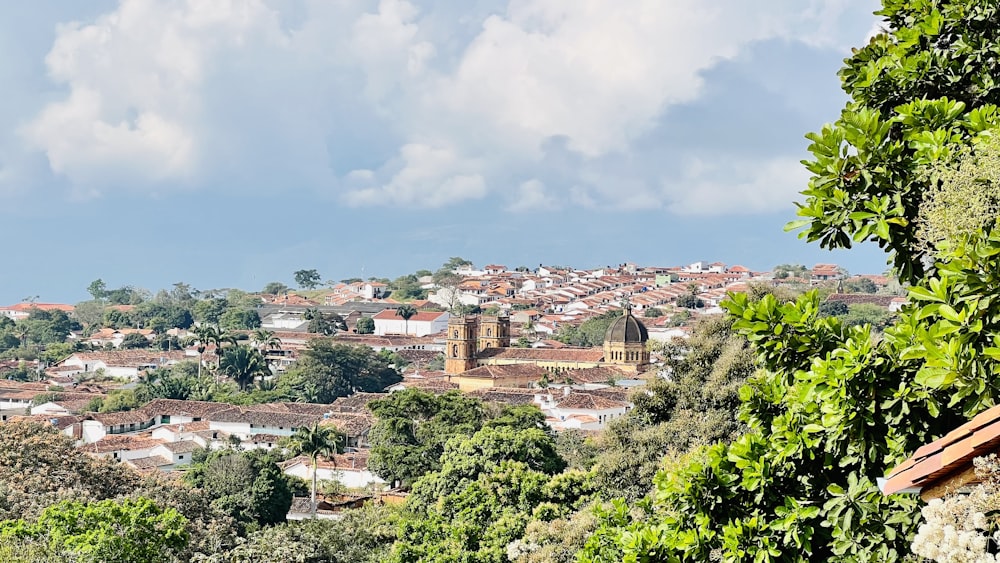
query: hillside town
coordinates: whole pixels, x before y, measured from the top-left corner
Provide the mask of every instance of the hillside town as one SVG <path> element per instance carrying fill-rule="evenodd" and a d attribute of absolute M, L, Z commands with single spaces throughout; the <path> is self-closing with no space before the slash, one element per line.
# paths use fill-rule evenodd
<path fill-rule="evenodd" d="M 280 450 L 299 428 L 331 426 L 343 437 L 342 451 L 311 466 L 307 458 L 293 457 L 281 464 L 286 474 L 336 482 L 351 490 L 390 490 L 396 488 L 369 469 L 369 434 L 376 420 L 367 403 L 410 388 L 435 394 L 455 392 L 498 405 L 538 407 L 550 431 L 599 432 L 634 408 L 633 396 L 652 380 L 671 378 L 663 357 L 703 318 L 720 315 L 726 297 L 760 288 L 821 288 L 830 307 L 870 306 L 890 316 L 907 302 L 883 275 L 851 275 L 835 265 L 784 266 L 758 273 L 742 266 L 702 261 L 678 267 L 654 267 L 622 264 L 586 270 L 540 266 L 532 270 L 491 264 L 478 268 L 461 259 L 444 273 L 416 277 L 425 299 L 400 300 L 392 282 L 356 280 L 331 284 L 329 288 L 242 295 L 252 305 L 253 323 L 224 335 L 212 318 L 192 319 L 182 327 L 136 319 L 117 323 L 144 304 L 114 304 L 98 293 L 102 313 L 94 323 L 78 324 L 65 335 L 65 343 L 31 344 L 31 333 L 23 330 L 33 318 L 77 317 L 78 308 L 68 304 L 28 302 L 0 308 L 0 314 L 14 323 L 9 332 L 24 337 L 11 345 L 0 368 L 0 421 L 32 420 L 56 427 L 89 456 L 116 460 L 140 471 L 184 471 L 198 449 Z M 350 387 L 328 402 L 269 401 L 253 403 L 156 397 L 147 402 L 104 409 L 118 396 L 157 384 L 161 375 L 184 363 L 219 380 L 228 379 L 229 355 L 243 348 L 258 354 L 267 367 L 240 384 L 242 389 L 273 389 L 318 339 L 384 356 L 396 378 L 386 387 L 364 391 Z M 571 338 L 589 323 L 601 322 L 599 334 L 588 339 Z M 66 350 L 65 357 L 42 359 L 44 347 Z M 199 300 L 188 294 L 181 296 L 189 304 Z"/>

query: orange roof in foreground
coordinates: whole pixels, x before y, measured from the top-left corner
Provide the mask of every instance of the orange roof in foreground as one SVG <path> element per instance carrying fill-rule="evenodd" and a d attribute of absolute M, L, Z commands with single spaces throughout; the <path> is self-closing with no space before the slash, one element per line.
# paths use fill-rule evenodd
<path fill-rule="evenodd" d="M 972 467 L 973 459 L 996 451 L 1000 445 L 1000 404 L 979 414 L 971 420 L 939 439 L 921 447 L 908 459 L 891 471 L 882 489 L 884 494 L 892 494 L 908 489 L 919 489 L 923 495 L 928 489 L 969 471 Z M 967 484 L 975 481 L 969 473 L 960 484 Z"/>

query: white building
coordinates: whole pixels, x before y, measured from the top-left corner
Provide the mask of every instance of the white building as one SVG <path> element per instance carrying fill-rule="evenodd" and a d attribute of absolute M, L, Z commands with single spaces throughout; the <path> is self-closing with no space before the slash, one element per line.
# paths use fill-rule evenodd
<path fill-rule="evenodd" d="M 329 459 L 318 459 L 316 476 L 318 481 L 337 481 L 347 488 L 356 489 L 365 488 L 371 486 L 383 487 L 387 483 L 367 469 L 368 452 L 357 452 L 351 453 L 339 454 Z M 312 462 L 308 457 L 300 456 L 282 464 L 284 473 L 302 478 L 308 481 L 312 480 Z"/>
<path fill-rule="evenodd" d="M 395 309 L 387 309 L 377 314 L 373 317 L 375 325 L 375 335 L 380 336 L 392 334 L 401 334 L 420 337 L 443 332 L 447 329 L 449 314 L 444 312 L 419 311 L 407 321 L 397 315 Z"/>

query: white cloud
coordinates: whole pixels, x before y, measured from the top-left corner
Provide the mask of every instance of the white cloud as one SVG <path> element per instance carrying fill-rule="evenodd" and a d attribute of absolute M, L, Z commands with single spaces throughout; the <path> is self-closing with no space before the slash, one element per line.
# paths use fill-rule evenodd
<path fill-rule="evenodd" d="M 544 211 L 553 209 L 558 207 L 558 201 L 548 194 L 545 184 L 535 178 L 522 183 L 519 185 L 512 202 L 508 205 L 507 209 L 511 211 Z"/>
<path fill-rule="evenodd" d="M 363 0 L 356 2 L 253 0 L 121 0 L 115 10 L 90 22 L 61 25 L 46 63 L 52 81 L 67 90 L 20 128 L 25 141 L 47 157 L 50 168 L 83 194 L 119 189 L 212 188 L 230 183 L 246 190 L 294 187 L 336 194 L 348 205 L 408 205 L 438 207 L 494 195 L 509 202 L 512 211 L 569 204 L 596 208 L 643 209 L 664 207 L 679 213 L 700 212 L 730 184 L 770 190 L 757 167 L 732 164 L 711 175 L 688 175 L 680 184 L 704 190 L 704 195 L 662 190 L 654 178 L 672 175 L 649 149 L 636 157 L 635 146 L 678 105 L 698 99 L 706 71 L 758 41 L 782 37 L 821 46 L 850 43 L 838 22 L 872 0 L 771 0 L 763 4 L 735 0 L 496 0 L 485 13 L 484 2 L 455 5 L 415 0 Z M 557 138 L 580 164 L 556 178 L 546 176 L 546 146 Z M 774 203 L 768 196 L 748 207 L 755 210 Z"/>
<path fill-rule="evenodd" d="M 789 207 L 797 194 L 807 183 L 809 173 L 796 159 L 779 157 L 763 162 L 752 160 L 730 161 L 692 159 L 688 161 L 684 175 L 678 180 L 663 182 L 662 192 L 669 203 L 666 208 L 675 213 L 686 215 L 735 215 L 767 212 Z"/>
<path fill-rule="evenodd" d="M 355 181 L 374 181 L 383 176 L 392 175 L 384 183 L 372 185 L 347 192 L 346 200 L 353 205 L 391 205 L 429 207 L 440 207 L 472 199 L 478 199 L 486 196 L 487 188 L 483 176 L 475 172 L 478 167 L 475 162 L 464 160 L 451 149 L 420 144 L 403 145 L 397 158 L 377 173 L 369 170 L 355 170 L 348 175 Z"/>

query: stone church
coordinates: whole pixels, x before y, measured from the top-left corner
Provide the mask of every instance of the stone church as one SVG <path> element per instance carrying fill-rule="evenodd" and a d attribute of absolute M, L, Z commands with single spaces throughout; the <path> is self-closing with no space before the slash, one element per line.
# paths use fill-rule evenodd
<path fill-rule="evenodd" d="M 450 318 L 448 322 L 445 356 L 445 370 L 451 381 L 457 383 L 462 391 L 490 387 L 529 387 L 542 379 L 570 370 L 588 370 L 596 368 L 612 367 L 621 372 L 635 374 L 642 373 L 650 365 L 650 355 L 647 347 L 648 335 L 646 327 L 625 307 L 621 316 L 613 321 L 606 331 L 603 348 L 563 348 L 551 349 L 510 347 L 510 317 L 502 316 L 458 316 Z"/>

